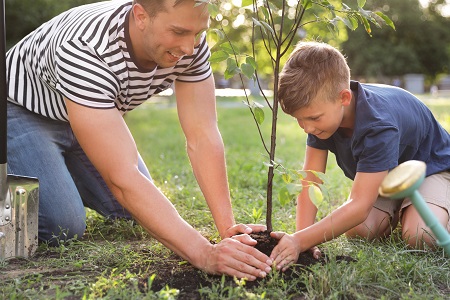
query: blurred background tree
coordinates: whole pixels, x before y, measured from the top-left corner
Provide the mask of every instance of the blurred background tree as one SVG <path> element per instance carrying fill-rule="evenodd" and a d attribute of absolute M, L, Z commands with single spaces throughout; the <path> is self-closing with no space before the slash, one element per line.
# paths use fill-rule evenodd
<path fill-rule="evenodd" d="M 394 22 L 396 27 L 395 31 L 384 28 L 373 28 L 372 37 L 368 36 L 361 27 L 348 34 L 349 38 L 341 46 L 342 50 L 348 57 L 348 62 L 352 70 L 352 76 L 360 76 L 369 81 L 373 81 L 389 83 L 389 79 L 411 73 L 419 73 L 425 75 L 429 84 L 434 83 L 440 73 L 448 73 L 450 68 L 450 18 L 443 16 L 439 8 L 446 0 L 438 0 L 430 1 L 427 8 L 422 7 L 418 0 L 367 0 L 367 6 L 373 9 L 379 9 L 389 15 Z"/>

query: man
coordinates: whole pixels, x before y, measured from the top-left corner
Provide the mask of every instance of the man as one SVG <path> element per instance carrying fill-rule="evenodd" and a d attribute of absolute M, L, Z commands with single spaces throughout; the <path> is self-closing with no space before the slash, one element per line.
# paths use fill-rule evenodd
<path fill-rule="evenodd" d="M 40 184 L 39 239 L 55 244 L 58 238 L 69 238 L 82 235 L 85 229 L 85 206 L 91 207 L 103 215 L 112 218 L 134 218 L 156 239 L 198 268 L 210 273 L 222 273 L 252 280 L 266 275 L 270 270 L 271 260 L 251 246 L 256 243 L 246 235 L 237 234 L 265 229 L 260 225 L 235 225 L 227 183 L 223 143 L 217 125 L 213 79 L 208 61 L 209 54 L 204 32 L 209 27 L 209 17 L 205 3 L 197 5 L 194 0 L 140 0 L 130 1 L 121 0 L 96 3 L 72 9 L 47 22 L 26 37 L 7 53 L 9 86 L 8 121 L 8 167 L 10 173 L 39 177 Z M 154 95 L 171 86 L 174 81 L 179 119 L 186 137 L 188 154 L 197 180 L 212 213 L 216 225 L 223 240 L 218 245 L 212 245 L 180 217 L 171 203 L 154 185 L 123 118 L 123 114 L 133 109 Z M 181 238 L 191 241 L 188 246 L 182 244 Z"/>

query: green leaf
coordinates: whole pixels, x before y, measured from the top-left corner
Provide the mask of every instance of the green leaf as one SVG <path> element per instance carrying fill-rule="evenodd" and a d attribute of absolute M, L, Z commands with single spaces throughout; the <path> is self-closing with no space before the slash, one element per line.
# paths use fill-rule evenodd
<path fill-rule="evenodd" d="M 242 0 L 241 7 L 245 7 L 253 4 L 253 0 Z"/>
<path fill-rule="evenodd" d="M 260 9 L 262 12 L 264 16 L 265 20 L 269 20 L 269 13 L 268 9 L 264 6 L 260 7 Z"/>
<path fill-rule="evenodd" d="M 306 179 L 307 173 L 308 172 L 301 170 L 297 171 L 296 172 L 296 173 L 300 180 L 303 180 L 305 177 Z"/>
<path fill-rule="evenodd" d="M 254 77 L 255 69 L 251 64 L 243 63 L 242 63 L 240 67 L 241 67 L 242 72 L 247 78 L 252 79 Z"/>
<path fill-rule="evenodd" d="M 218 29 L 212 28 L 213 29 L 209 29 L 208 32 L 209 33 L 215 33 L 217 36 L 219 40 L 223 40 L 225 37 L 224 33 L 223 32 L 223 31 Z"/>
<path fill-rule="evenodd" d="M 392 20 L 387 16 L 383 13 L 378 11 L 374 13 L 376 14 L 384 20 L 386 24 L 395 30 L 395 26 Z"/>
<path fill-rule="evenodd" d="M 369 36 L 373 36 L 371 34 L 371 28 L 369 23 L 366 17 L 367 13 L 363 10 L 360 9 L 358 17 L 363 25 L 366 31 L 369 35 Z"/>
<path fill-rule="evenodd" d="M 347 15 L 348 21 L 349 19 L 352 24 L 355 31 L 358 28 L 359 24 L 357 17 L 356 18 L 353 14 L 351 15 Z"/>
<path fill-rule="evenodd" d="M 247 56 L 246 59 L 246 63 L 251 64 L 255 70 L 257 68 L 257 64 L 254 58 L 255 57 L 249 56 Z"/>
<path fill-rule="evenodd" d="M 231 55 L 232 54 L 234 54 L 234 51 L 230 43 L 222 43 L 224 44 L 220 45 L 220 49 Z"/>
<path fill-rule="evenodd" d="M 358 3 L 358 7 L 360 7 L 360 8 L 364 7 L 364 6 L 366 2 L 366 0 L 358 0 L 357 3 Z"/>
<path fill-rule="evenodd" d="M 276 35 L 275 34 L 273 29 L 267 22 L 261 21 L 261 23 L 264 28 L 272 33 L 272 35 Z"/>
<path fill-rule="evenodd" d="M 310 199 L 314 204 L 316 207 L 320 207 L 323 201 L 323 196 L 322 192 L 319 187 L 313 184 L 309 186 L 308 194 Z"/>
<path fill-rule="evenodd" d="M 327 178 L 326 174 L 324 173 L 313 170 L 310 170 L 311 173 L 317 177 L 323 182 L 325 182 Z"/>
<path fill-rule="evenodd" d="M 227 60 L 227 67 L 225 71 L 224 76 L 225 79 L 229 79 L 231 78 L 235 75 L 241 72 L 241 71 L 238 67 L 235 60 L 232 58 L 228 57 Z"/>
<path fill-rule="evenodd" d="M 219 13 L 220 13 L 220 9 L 219 9 L 218 5 L 215 4 L 211 2 L 209 2 L 208 5 L 208 11 L 210 15 L 212 18 L 216 18 Z"/>
<path fill-rule="evenodd" d="M 210 58 L 209 61 L 213 63 L 220 62 L 225 60 L 229 58 L 229 54 L 224 51 L 219 50 L 219 51 L 214 52 L 212 53 Z"/>
<path fill-rule="evenodd" d="M 283 181 L 286 183 L 290 183 L 292 180 L 291 176 L 287 173 L 283 173 L 282 176 Z"/>
<path fill-rule="evenodd" d="M 288 191 L 286 187 L 282 187 L 279 191 L 278 194 L 278 198 L 281 205 L 282 206 L 284 206 L 291 201 L 292 198 Z"/>
<path fill-rule="evenodd" d="M 305 11 L 306 10 L 307 10 L 312 7 L 312 1 L 310 0 L 302 0 L 301 6 L 302 5 Z"/>
<path fill-rule="evenodd" d="M 302 191 L 303 187 L 301 184 L 289 183 L 286 186 L 287 189 L 292 196 L 296 196 Z"/>
<path fill-rule="evenodd" d="M 343 18 L 339 16 L 336 16 L 336 20 L 337 19 L 343 22 L 348 28 L 352 30 L 352 31 L 356 29 L 356 27 L 355 27 L 353 22 L 349 19 L 347 18 Z"/>
<path fill-rule="evenodd" d="M 261 22 L 256 19 L 252 17 L 252 21 L 253 21 L 255 27 L 261 27 L 263 31 L 264 34 L 266 34 L 266 30 L 264 26 L 263 26 Z"/>
<path fill-rule="evenodd" d="M 351 11 L 351 8 L 347 5 L 344 3 L 342 3 L 343 9 L 345 11 Z"/>
<path fill-rule="evenodd" d="M 255 107 L 253 108 L 256 120 L 260 126 L 262 124 L 265 118 L 264 112 L 262 108 L 258 107 Z"/>

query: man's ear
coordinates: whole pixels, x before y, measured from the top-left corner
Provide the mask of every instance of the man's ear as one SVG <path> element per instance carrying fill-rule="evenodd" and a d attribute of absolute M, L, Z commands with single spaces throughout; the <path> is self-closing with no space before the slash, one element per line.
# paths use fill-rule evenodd
<path fill-rule="evenodd" d="M 149 16 L 143 6 L 139 4 L 134 4 L 132 10 L 136 26 L 141 30 L 146 27 L 145 26 L 146 22 L 149 17 Z"/>
<path fill-rule="evenodd" d="M 343 106 L 347 106 L 351 103 L 353 95 L 352 91 L 349 89 L 343 89 L 340 93 L 339 95 L 341 103 Z"/>

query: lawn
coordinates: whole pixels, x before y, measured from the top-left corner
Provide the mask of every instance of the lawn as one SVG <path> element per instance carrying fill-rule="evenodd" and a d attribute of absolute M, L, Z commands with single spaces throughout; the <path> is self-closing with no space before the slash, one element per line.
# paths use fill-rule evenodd
<path fill-rule="evenodd" d="M 228 299 L 444 299 L 450 296 L 450 260 L 444 256 L 442 251 L 430 252 L 408 250 L 400 240 L 398 230 L 388 241 L 371 243 L 364 240 L 349 241 L 342 237 L 320 246 L 328 260 L 298 270 L 294 278 L 287 278 L 275 272 L 266 279 L 252 284 L 219 277 L 209 277 L 199 272 L 210 284 L 198 288 L 194 294 L 170 285 L 184 268 L 193 272 L 191 267 L 149 236 L 141 227 L 125 221 L 109 222 L 88 210 L 88 230 L 82 238 L 64 243 L 54 249 L 42 244 L 32 259 L 14 259 L 0 262 L 0 299 Z M 176 111 L 168 101 L 157 104 L 146 104 L 126 117 L 140 152 L 148 165 L 153 179 L 174 204 L 185 219 L 211 241 L 217 241 L 218 237 L 211 216 L 193 175 L 184 147 L 184 138 L 177 120 Z M 264 208 L 267 171 L 267 160 L 255 126 L 247 108 L 236 98 L 231 99 L 235 105 L 229 105 L 230 99 L 225 98 L 218 101 L 219 126 L 225 143 L 229 180 L 235 216 L 240 223 L 264 222 L 264 212 L 262 218 L 255 212 Z M 287 168 L 300 170 L 304 153 L 305 135 L 292 118 L 280 113 L 278 130 L 277 161 Z M 349 190 L 350 182 L 344 178 L 331 156 L 327 169 L 328 187 L 328 201 L 333 208 L 343 203 Z M 295 225 L 295 205 L 294 201 L 282 206 L 275 200 L 273 229 L 293 232 Z M 450 100 L 425 95 L 424 100 L 447 130 L 450 130 Z M 274 195 L 283 185 L 281 177 L 276 174 Z M 264 132 L 268 132 L 268 121 L 263 124 Z M 340 260 L 347 256 L 352 260 Z"/>

